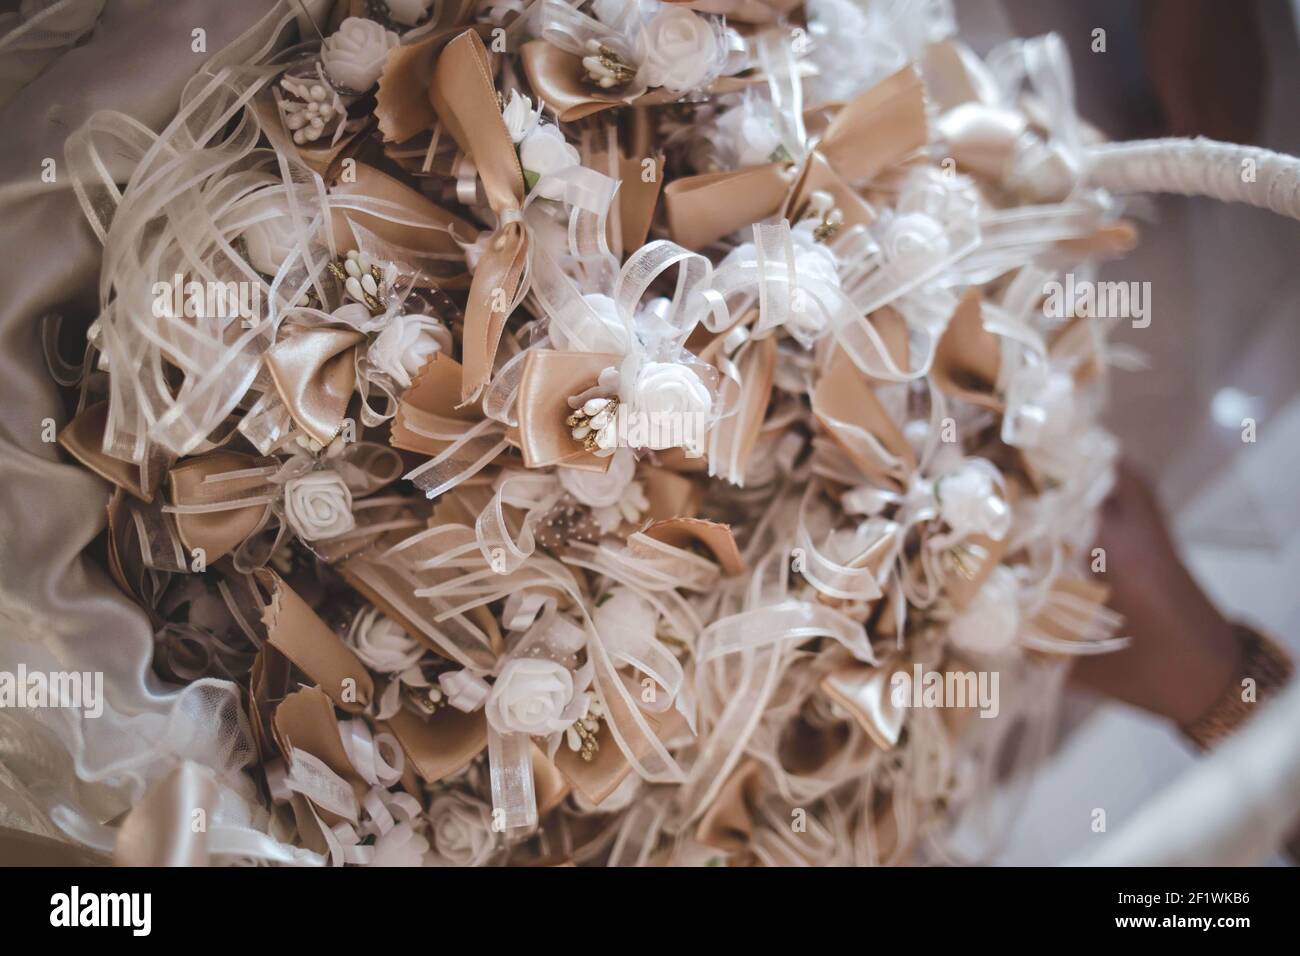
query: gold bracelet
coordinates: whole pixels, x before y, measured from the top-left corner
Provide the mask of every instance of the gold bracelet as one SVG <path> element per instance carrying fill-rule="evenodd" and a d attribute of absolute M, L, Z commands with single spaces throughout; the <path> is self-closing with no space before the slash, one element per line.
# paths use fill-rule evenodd
<path fill-rule="evenodd" d="M 1268 699 L 1289 680 L 1293 672 L 1293 663 L 1288 653 L 1273 640 L 1242 624 L 1234 624 L 1234 630 L 1242 646 L 1242 660 L 1237 676 L 1222 696 L 1201 716 L 1181 729 L 1183 734 L 1201 749 L 1209 749 L 1243 725 L 1254 712 L 1256 705 Z M 1253 687 L 1247 688 L 1246 680 L 1253 682 Z"/>

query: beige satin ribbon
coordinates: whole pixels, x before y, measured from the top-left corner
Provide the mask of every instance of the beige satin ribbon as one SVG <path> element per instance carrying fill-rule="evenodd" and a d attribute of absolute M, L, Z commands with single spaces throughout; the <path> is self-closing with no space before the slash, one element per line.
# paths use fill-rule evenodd
<path fill-rule="evenodd" d="M 462 150 L 472 159 L 481 179 L 490 206 L 498 218 L 497 229 L 490 238 L 473 273 L 465 315 L 462 352 L 464 369 L 460 395 L 463 403 L 477 395 L 490 378 L 502 332 L 525 275 L 529 236 L 520 218 L 525 196 L 525 184 L 518 156 L 498 105 L 490 60 L 478 34 L 469 29 L 451 40 L 438 58 L 428 96 L 438 116 Z"/>
<path fill-rule="evenodd" d="M 352 329 L 288 325 L 282 329 L 278 341 L 264 354 L 264 361 L 279 394 L 294 421 L 309 435 L 323 446 L 328 444 L 340 433 L 356 383 L 355 347 L 366 340 L 364 335 Z"/>
<path fill-rule="evenodd" d="M 335 143 L 328 136 L 309 145 L 295 143 L 290 134 L 285 128 L 280 111 L 269 86 L 253 99 L 250 105 L 261 129 L 275 148 L 285 155 L 297 155 L 304 164 L 327 181 L 333 178 L 345 153 L 351 151 L 370 124 L 364 124 L 350 132 L 344 132 Z"/>
<path fill-rule="evenodd" d="M 478 231 L 476 226 L 444 209 L 422 193 L 369 165 L 357 162 L 351 179 L 334 181 L 329 192 L 338 204 L 331 207 L 330 221 L 334 246 L 340 253 L 362 246 L 363 235 L 373 258 L 392 260 L 405 280 L 419 288 L 464 289 L 470 284 L 461 243 L 473 241 Z M 372 212 L 347 207 L 349 197 L 358 197 Z M 395 221 L 385 215 L 398 216 L 402 221 Z"/>
<path fill-rule="evenodd" d="M 532 770 L 537 807 L 539 817 L 544 817 L 561 804 L 572 790 L 572 786 L 551 760 L 534 742 L 532 750 Z"/>
<path fill-rule="evenodd" d="M 640 108 L 666 105 L 682 99 L 682 95 L 659 87 L 629 98 L 616 92 L 601 92 L 586 81 L 582 58 L 544 40 L 534 40 L 524 44 L 520 50 L 521 61 L 530 86 L 536 96 L 551 109 L 561 123 L 572 123 L 608 109 L 630 105 Z M 733 77 L 718 77 L 705 91 L 712 96 L 738 92 L 750 86 L 766 82 L 761 76 Z"/>
<path fill-rule="evenodd" d="M 824 677 L 820 685 L 823 692 L 833 701 L 847 711 L 876 746 L 883 750 L 893 749 L 900 737 L 906 709 L 894 703 L 891 684 L 892 674 L 902 671 L 910 673 L 911 661 L 906 662 L 892 656 L 876 666 L 853 661 L 846 662 Z"/>
<path fill-rule="evenodd" d="M 684 551 L 691 551 L 697 546 L 703 549 L 720 567 L 725 575 L 730 576 L 744 574 L 746 567 L 729 525 L 692 517 L 679 516 L 666 520 L 653 522 L 644 529 L 643 533 L 648 537 Z"/>
<path fill-rule="evenodd" d="M 975 53 L 961 41 L 944 40 L 928 44 L 924 49 L 920 61 L 930 102 L 941 112 L 946 112 L 964 103 L 993 103 L 1001 96 L 993 78 Z"/>
<path fill-rule="evenodd" d="M 837 346 L 823 375 L 818 379 L 811 397 L 812 410 L 819 423 L 866 477 L 900 492 L 905 491 L 910 477 L 917 467 L 915 452 L 892 417 L 877 398 L 871 382 L 844 351 Z M 870 452 L 856 432 L 866 432 L 897 462 L 892 467 Z"/>
<path fill-rule="evenodd" d="M 390 731 L 398 741 L 406 758 L 426 783 L 435 783 L 463 769 L 487 747 L 487 730 L 486 719 L 482 711 L 466 714 L 452 707 L 444 707 L 426 719 L 404 708 L 386 722 L 378 722 L 378 726 Z"/>
<path fill-rule="evenodd" d="M 273 648 L 264 644 L 257 652 L 250 670 L 248 687 L 250 700 L 248 714 L 260 764 L 273 759 L 278 750 L 271 728 L 271 719 L 275 706 L 287 695 L 290 685 L 292 668 L 289 660 Z"/>
<path fill-rule="evenodd" d="M 1004 402 L 996 393 L 1002 359 L 1000 337 L 984 327 L 982 316 L 982 298 L 978 289 L 971 289 L 961 299 L 937 345 L 930 374 L 933 382 L 945 394 L 997 412 L 1003 411 Z"/>
<path fill-rule="evenodd" d="M 607 138 L 597 137 L 583 164 L 620 182 L 620 187 L 615 197 L 616 215 L 611 215 L 609 223 L 609 245 L 618 259 L 640 248 L 646 241 L 664 181 L 664 159 L 662 154 L 653 153 L 649 145 L 647 114 L 643 111 L 634 111 L 629 120 L 633 127 L 631 138 L 634 143 L 640 140 L 641 149 L 634 147 L 629 153 L 621 147 L 613 127 L 606 128 Z M 652 163 L 647 181 L 645 162 Z"/>
<path fill-rule="evenodd" d="M 387 143 L 402 143 L 434 127 L 438 120 L 438 115 L 428 95 L 439 55 L 451 40 L 464 32 L 464 27 L 457 25 L 438 30 L 414 43 L 401 44 L 388 53 L 378 84 L 375 111 L 379 129 Z M 487 23 L 476 26 L 481 32 L 492 28 Z"/>
<path fill-rule="evenodd" d="M 901 69 L 840 108 L 803 164 L 775 163 L 738 170 L 677 178 L 663 189 L 670 231 L 675 241 L 698 250 L 747 225 L 783 213 L 787 218 L 796 219 L 814 190 L 831 192 L 847 226 L 870 223 L 876 214 L 854 188 L 925 147 L 928 138 L 923 89 L 919 75 L 911 66 Z"/>
<path fill-rule="evenodd" d="M 437 431 L 450 434 L 463 422 L 465 432 L 484 419 L 478 403 L 462 406 L 460 402 L 460 390 L 463 374 L 462 366 L 448 355 L 438 351 L 401 395 L 390 431 L 390 444 L 394 447 L 435 457 L 447 448 L 451 441 L 430 438 L 413 429 L 439 422 Z"/>
<path fill-rule="evenodd" d="M 518 441 L 526 468 L 537 468 L 558 465 L 603 473 L 608 470 L 613 456 L 600 457 L 584 449 L 581 443 L 572 437 L 572 429 L 564 422 L 573 411 L 567 400 L 591 387 L 605 368 L 620 366 L 623 356 L 611 353 L 568 352 L 533 348 L 525 358 L 517 395 Z"/>
<path fill-rule="evenodd" d="M 241 507 L 237 504 L 242 498 L 257 497 L 270 492 L 267 474 L 259 474 L 215 480 L 218 476 L 250 470 L 278 468 L 279 461 L 272 457 L 259 457 L 231 451 L 215 451 L 182 461 L 168 472 L 169 501 L 172 506 L 187 508 L 219 504 L 228 505 L 217 510 L 196 513 L 176 512 L 174 517 L 178 537 L 188 552 L 202 548 L 206 563 L 211 564 L 235 549 L 264 524 L 270 505 L 262 502 Z"/>
<path fill-rule="evenodd" d="M 664 0 L 666 2 L 700 12 L 726 17 L 730 21 L 749 24 L 762 24 L 778 22 L 782 18 L 793 13 L 800 4 L 800 0 Z"/>
<path fill-rule="evenodd" d="M 151 785 L 141 800 L 133 806 L 117 833 L 114 851 L 114 864 L 122 866 L 192 867 L 208 865 L 208 820 L 201 826 L 196 826 L 196 811 L 201 811 L 205 817 L 210 816 L 216 805 L 219 787 L 212 770 L 186 760 L 175 769 Z"/>
<path fill-rule="evenodd" d="M 272 717 L 273 737 L 286 762 L 292 762 L 294 751 L 299 750 L 316 758 L 348 785 L 359 802 L 366 794 L 370 787 L 354 766 L 343 745 L 333 703 L 321 689 L 313 687 L 300 690 L 288 695 L 275 707 Z M 327 808 L 317 806 L 317 810 L 328 825 L 339 823 L 343 818 Z"/>
<path fill-rule="evenodd" d="M 748 848 L 754 832 L 754 806 L 761 792 L 763 767 L 756 759 L 748 757 L 741 761 L 721 788 L 713 802 L 701 817 L 696 828 L 695 837 L 698 842 L 732 854 Z"/>
<path fill-rule="evenodd" d="M 88 405 L 83 409 L 58 433 L 57 440 L 60 446 L 85 466 L 118 487 L 145 501 L 151 501 L 166 471 L 166 460 L 156 455 L 146 461 L 144 467 L 107 455 L 103 450 L 103 440 L 108 418 L 109 403 L 105 401 Z"/>
<path fill-rule="evenodd" d="M 599 748 L 591 761 L 584 761 L 578 753 L 561 746 L 554 757 L 554 766 L 571 786 L 593 804 L 598 806 L 614 792 L 632 770 L 626 755 L 613 738 L 606 723 L 602 722 L 595 738 Z M 662 714 L 643 713 L 647 724 L 662 742 L 685 729 L 685 721 L 675 709 Z M 649 744 L 642 739 L 631 743 L 634 753 L 640 758 L 649 753 Z"/>
<path fill-rule="evenodd" d="M 349 713 L 358 714 L 364 712 L 374 696 L 374 683 L 369 672 L 352 651 L 274 571 L 264 568 L 256 572 L 257 581 L 269 594 L 269 600 L 263 611 L 263 623 L 267 632 L 267 642 L 305 673 L 326 693 L 337 707 Z"/>
<path fill-rule="evenodd" d="M 970 535 L 962 544 L 968 549 L 972 549 L 978 560 L 977 568 L 967 573 L 960 572 L 949 575 L 945 582 L 945 593 L 953 607 L 960 612 L 968 606 L 1005 555 L 1010 541 L 1010 533 L 998 541 L 983 534 Z M 1008 504 L 1013 507 L 1018 487 L 1009 477 L 1006 483 Z"/>
<path fill-rule="evenodd" d="M 131 547 L 132 535 L 138 532 L 138 526 L 133 519 L 130 502 L 124 489 L 116 488 L 106 507 L 107 517 L 106 557 L 110 575 L 121 590 L 147 613 L 155 631 L 165 623 L 156 606 L 164 586 L 143 562 L 141 546 Z"/>
<path fill-rule="evenodd" d="M 739 380 L 724 375 L 720 394 L 729 412 L 715 423 L 709 434 L 708 457 L 709 474 L 720 476 L 736 484 L 741 484 L 757 444 L 771 397 L 778 355 L 777 336 L 769 335 L 761 339 L 748 341 L 737 350 L 734 361 Z M 687 344 L 698 356 L 725 373 L 728 361 L 726 352 L 728 335 L 739 329 L 748 328 L 758 317 L 758 309 L 753 309 L 730 329 L 711 335 L 699 326 Z"/>
<path fill-rule="evenodd" d="M 700 482 L 687 476 L 661 468 L 647 467 L 637 472 L 649 505 L 644 516 L 654 522 L 681 516 L 697 516 L 703 505 L 704 489 Z"/>

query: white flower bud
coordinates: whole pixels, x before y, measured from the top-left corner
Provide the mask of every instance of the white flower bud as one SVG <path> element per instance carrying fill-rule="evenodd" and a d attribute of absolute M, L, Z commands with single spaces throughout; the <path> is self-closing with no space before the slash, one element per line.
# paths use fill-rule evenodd
<path fill-rule="evenodd" d="M 518 144 L 535 129 L 539 121 L 541 113 L 540 109 L 535 110 L 529 97 L 512 90 L 508 101 L 503 110 L 503 119 L 514 143 Z"/>
<path fill-rule="evenodd" d="M 949 624 L 949 637 L 953 644 L 961 650 L 982 655 L 998 655 L 1004 653 L 1014 645 L 1020 625 L 1019 586 L 1015 574 L 1008 568 L 1000 564 L 993 570 L 968 607 L 954 618 Z"/>
<path fill-rule="evenodd" d="M 487 720 L 500 733 L 524 733 L 535 736 L 544 736 L 565 730 L 574 720 L 564 713 L 574 698 L 575 687 L 572 673 L 560 663 L 546 659 L 521 657 L 510 660 L 502 670 L 493 686 L 486 705 Z"/>
<path fill-rule="evenodd" d="M 315 471 L 287 482 L 285 486 L 285 515 L 290 525 L 301 539 L 309 541 L 336 537 L 352 530 L 356 526 L 352 511 L 351 491 L 341 477 L 333 471 Z"/>
<path fill-rule="evenodd" d="M 523 168 L 541 178 L 580 164 L 580 155 L 575 147 L 568 143 L 559 128 L 553 125 L 537 125 L 524 137 L 520 145 L 520 160 Z M 558 200 L 562 197 L 543 185 L 539 194 L 544 198 Z"/>
<path fill-rule="evenodd" d="M 348 631 L 348 640 L 361 660 L 373 671 L 383 674 L 400 673 L 415 664 L 424 655 L 424 648 L 406 633 L 405 629 L 395 621 L 385 616 L 377 608 L 370 608 L 357 615 Z"/>
<path fill-rule="evenodd" d="M 663 5 L 645 27 L 644 36 L 646 51 L 640 77 L 650 86 L 663 87 L 674 93 L 684 93 L 694 90 L 715 75 L 722 65 L 723 51 L 718 32 L 710 21 L 683 7 Z"/>
<path fill-rule="evenodd" d="M 996 483 L 997 472 L 992 464 L 982 459 L 966 459 L 958 470 L 942 476 L 936 483 L 936 494 L 940 503 L 941 516 L 960 539 L 980 533 L 996 540 L 1002 539 L 1010 529 L 1011 513 L 1006 501 L 1000 496 Z"/>
<path fill-rule="evenodd" d="M 321 62 L 327 74 L 337 84 L 357 92 L 366 92 L 378 81 L 389 51 L 399 43 L 399 36 L 372 20 L 354 17 L 348 17 L 342 21 L 337 31 L 325 40 L 321 48 Z"/>

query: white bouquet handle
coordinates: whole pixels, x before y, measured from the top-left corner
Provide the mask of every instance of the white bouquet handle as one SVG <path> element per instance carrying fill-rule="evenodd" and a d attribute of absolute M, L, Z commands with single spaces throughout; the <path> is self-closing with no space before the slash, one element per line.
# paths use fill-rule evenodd
<path fill-rule="evenodd" d="M 1092 167 L 1088 176 L 1091 183 L 1116 193 L 1170 193 L 1214 198 L 1226 202 L 1245 203 L 1300 220 L 1300 158 L 1258 147 L 1229 144 L 1198 137 L 1153 139 L 1102 145 L 1091 150 Z"/>
<path fill-rule="evenodd" d="M 1290 731 L 1300 713 L 1300 689 L 1297 685 L 1256 722 L 1161 792 L 1102 851 L 1078 856 L 1069 863 L 1121 866 L 1248 865 L 1264 859 L 1283 839 L 1296 818 L 1296 800 L 1300 793 L 1300 749 Z M 1090 183 L 1117 193 L 1172 193 L 1254 205 L 1300 221 L 1300 158 L 1257 147 L 1223 143 L 1203 138 L 1168 138 L 1102 145 L 1093 150 Z M 1243 794 L 1241 780 L 1267 773 Z M 1244 778 L 1242 767 L 1254 768 Z"/>

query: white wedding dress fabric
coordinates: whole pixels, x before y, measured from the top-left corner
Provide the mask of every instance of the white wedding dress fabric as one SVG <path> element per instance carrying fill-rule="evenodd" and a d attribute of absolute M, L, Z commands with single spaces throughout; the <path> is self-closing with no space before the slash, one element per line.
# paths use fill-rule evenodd
<path fill-rule="evenodd" d="M 42 318 L 51 312 L 65 316 L 67 352 L 96 314 L 101 249 L 84 218 L 64 163 L 63 141 L 93 113 L 111 108 L 159 131 L 172 118 L 183 86 L 211 55 L 251 28 L 274 5 L 264 0 L 168 0 L 67 1 L 59 5 L 74 22 L 90 19 L 84 42 L 63 48 L 42 64 L 28 63 L 27 76 L 0 70 L 19 89 L 0 88 L 0 237 L 0 395 L 0 670 L 103 672 L 105 711 L 91 719 L 70 708 L 0 708 L 0 826 L 75 841 L 107 855 L 114 832 L 103 825 L 119 818 L 159 779 L 188 760 L 208 769 L 221 784 L 217 824 L 257 829 L 265 817 L 241 769 L 254 755 L 235 685 L 203 679 L 179 691 L 164 686 L 152 673 L 153 638 L 149 622 L 85 550 L 104 526 L 110 486 L 44 440 L 68 419 L 64 397 L 51 377 L 42 349 Z M 263 858 L 296 856 L 266 840 Z M 193 30 L 204 29 L 207 53 L 193 51 Z M 111 170 L 121 184 L 131 169 Z M 53 183 L 42 179 L 53 160 Z"/>
<path fill-rule="evenodd" d="M 75 44 L 93 28 L 103 9 L 105 0 L 22 0 L 17 10 L 0 14 L 0 105 L 6 104 L 38 74 Z"/>
<path fill-rule="evenodd" d="M 1092 852 L 1082 854 L 1068 863 L 1101 866 L 1226 866 L 1260 864 L 1284 842 L 1300 820 L 1300 681 L 1293 680 L 1287 691 L 1265 707 L 1258 716 L 1140 809 L 1134 818 Z"/>

